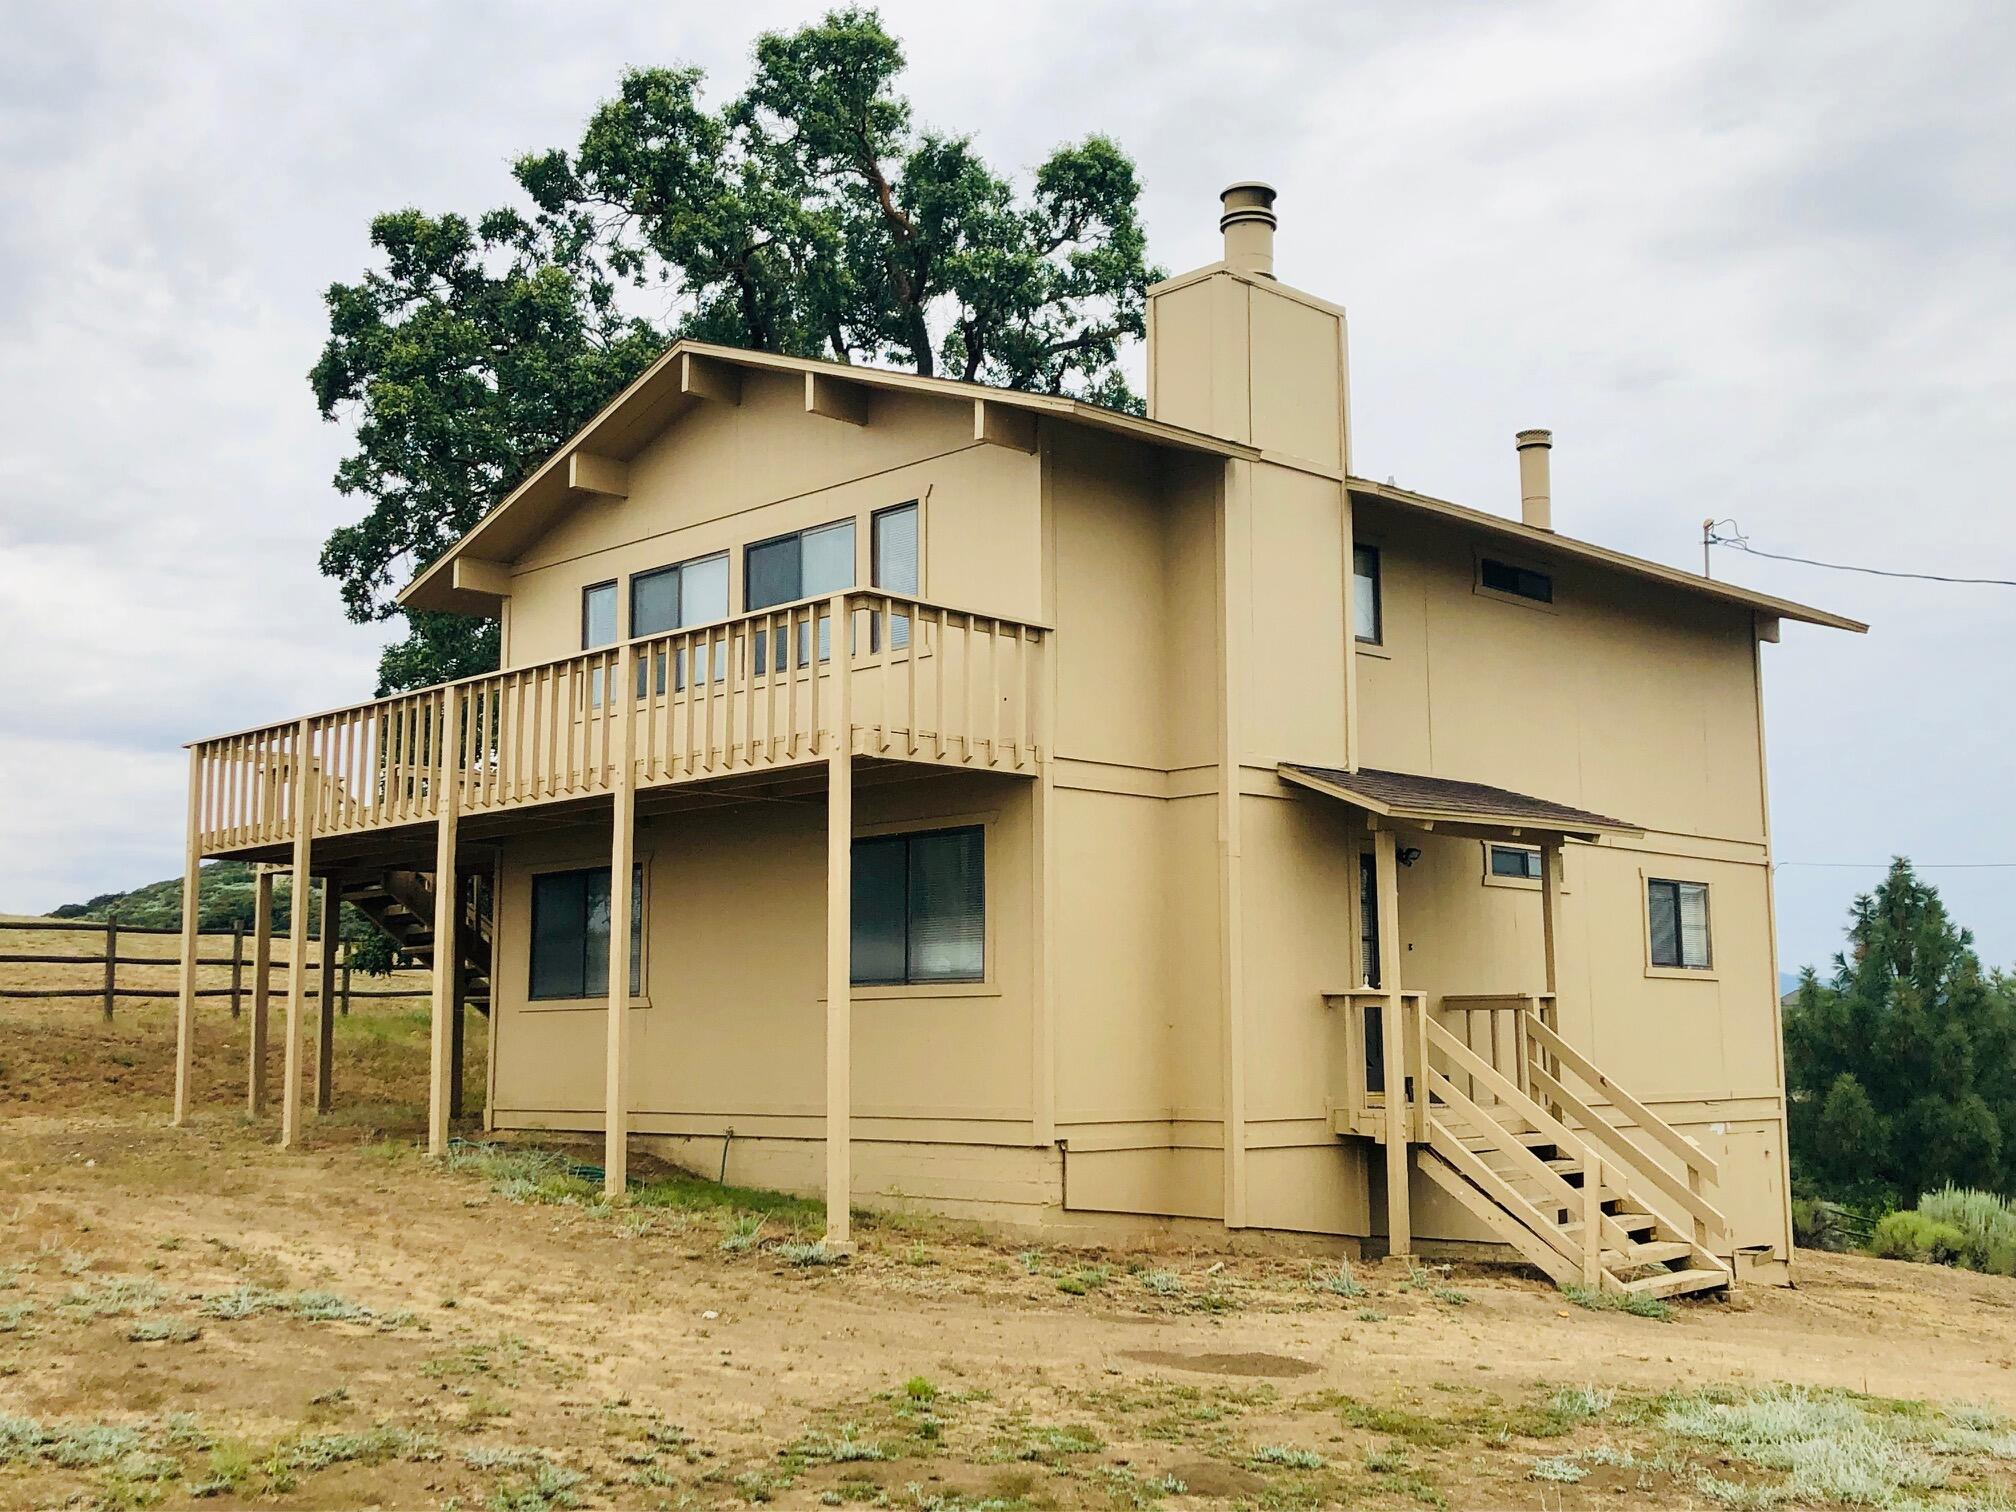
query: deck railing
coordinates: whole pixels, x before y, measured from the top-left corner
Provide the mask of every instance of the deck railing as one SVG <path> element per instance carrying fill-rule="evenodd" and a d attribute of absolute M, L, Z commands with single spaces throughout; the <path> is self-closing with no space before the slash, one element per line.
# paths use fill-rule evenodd
<path fill-rule="evenodd" d="M 836 733 L 837 675 L 848 678 L 848 737 L 856 754 L 1027 773 L 1040 761 L 1046 737 L 1039 714 L 1044 627 L 881 592 L 858 592 L 786 605 L 524 667 L 515 668 L 200 742 L 198 833 L 205 854 L 287 843 L 303 817 L 316 839 L 430 820 L 451 788 L 463 814 L 604 794 L 616 786 L 620 668 L 628 651 L 635 783 L 648 788 L 809 761 L 826 754 Z M 843 624 L 844 667 L 834 664 L 835 616 Z"/>

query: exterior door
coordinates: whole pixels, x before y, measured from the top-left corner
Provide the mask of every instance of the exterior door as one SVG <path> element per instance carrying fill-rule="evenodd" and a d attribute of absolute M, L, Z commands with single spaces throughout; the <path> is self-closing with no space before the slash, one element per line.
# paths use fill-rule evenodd
<path fill-rule="evenodd" d="M 1365 986 L 1376 988 L 1382 985 L 1380 953 L 1379 896 L 1375 855 L 1368 850 L 1359 853 L 1358 897 L 1359 953 Z M 1379 1004 L 1366 1004 L 1362 1006 L 1365 1089 L 1366 1095 L 1384 1098 L 1383 1016 Z"/>

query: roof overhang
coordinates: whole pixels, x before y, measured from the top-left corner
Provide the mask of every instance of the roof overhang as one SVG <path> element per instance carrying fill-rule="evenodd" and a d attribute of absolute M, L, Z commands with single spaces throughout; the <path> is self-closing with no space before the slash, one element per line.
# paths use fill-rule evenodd
<path fill-rule="evenodd" d="M 1485 784 L 1371 769 L 1354 771 L 1298 764 L 1281 764 L 1276 771 L 1283 780 L 1339 800 L 1396 825 L 1458 835 L 1483 834 L 1513 838 L 1532 835 L 1594 840 L 1607 836 L 1634 837 L 1643 834 L 1642 828 L 1610 817 Z"/>
<path fill-rule="evenodd" d="M 1806 605 L 1721 582 L 1526 524 L 1517 520 L 1353 476 L 1346 481 L 1353 499 L 1386 503 L 1408 511 L 1436 517 L 1516 543 L 1534 553 L 1584 562 L 1661 583 L 1691 595 L 1709 598 L 1750 609 L 1764 621 L 1790 620 L 1858 633 L 1868 631 L 1865 623 Z M 1767 639 L 1776 639 L 1775 625 L 1763 624 Z"/>
<path fill-rule="evenodd" d="M 495 616 L 509 589 L 509 565 L 569 510 L 627 496 L 629 464 L 649 441 L 680 416 L 703 404 L 739 405 L 744 374 L 754 371 L 802 376 L 805 412 L 845 425 L 872 424 L 871 398 L 876 392 L 916 394 L 971 406 L 974 442 L 1034 452 L 1039 419 L 1057 419 L 1164 448 L 1212 456 L 1256 460 L 1260 449 L 1065 397 L 682 340 L 676 343 L 512 491 L 450 549 L 420 572 L 397 597 L 404 608 Z"/>

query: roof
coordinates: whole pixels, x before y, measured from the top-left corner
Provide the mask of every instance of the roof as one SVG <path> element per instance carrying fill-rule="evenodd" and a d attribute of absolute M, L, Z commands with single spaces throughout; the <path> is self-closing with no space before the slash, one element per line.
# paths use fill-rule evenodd
<path fill-rule="evenodd" d="M 1285 763 L 1277 771 L 1285 779 L 1382 816 L 1429 825 L 1441 822 L 1476 824 L 1592 838 L 1603 834 L 1638 835 L 1643 828 L 1614 818 L 1486 784 L 1374 769 L 1346 770 Z"/>
<path fill-rule="evenodd" d="M 515 560 L 565 508 L 595 495 L 608 463 L 625 464 L 670 422 L 698 404 L 723 396 L 719 374 L 730 369 L 803 374 L 807 383 L 807 408 L 836 413 L 814 399 L 815 384 L 851 393 L 878 390 L 937 396 L 975 405 L 975 441 L 1000 437 L 981 411 L 1007 411 L 1015 418 L 1049 416 L 1179 451 L 1309 469 L 1313 464 L 1229 440 L 1071 398 L 681 339 L 673 345 L 402 591 L 398 601 L 407 608 L 481 614 L 495 613 L 502 573 L 493 566 Z M 1861 622 L 1622 553 L 1498 515 L 1352 476 L 1345 481 L 1354 499 L 1374 500 L 1518 542 L 1536 554 L 1581 561 L 1771 616 L 1856 632 L 1868 629 Z M 459 574 L 453 564 L 465 557 L 480 565 Z"/>
<path fill-rule="evenodd" d="M 541 534 L 560 509 L 595 492 L 584 469 L 572 461 L 578 455 L 627 463 L 674 418 L 721 392 L 707 376 L 727 368 L 804 374 L 807 378 L 807 409 L 815 410 L 814 382 L 856 392 L 867 389 L 937 396 L 975 404 L 975 441 L 993 438 L 984 432 L 980 406 L 1031 416 L 1050 416 L 1168 448 L 1223 457 L 1258 460 L 1260 449 L 1071 398 L 681 339 L 675 343 L 401 592 L 398 601 L 406 607 L 469 613 L 494 613 L 495 593 L 456 579 L 452 563 L 465 556 L 487 563 L 510 562 Z"/>
<path fill-rule="evenodd" d="M 1529 525 L 1517 520 L 1353 476 L 1347 484 L 1355 499 L 1374 500 L 1409 511 L 1434 516 L 1505 539 L 1514 540 L 1535 553 L 1586 562 L 1664 584 L 1688 593 L 1742 606 L 1767 615 L 1859 633 L 1867 632 L 1867 624 L 1802 604 L 1702 576 Z"/>

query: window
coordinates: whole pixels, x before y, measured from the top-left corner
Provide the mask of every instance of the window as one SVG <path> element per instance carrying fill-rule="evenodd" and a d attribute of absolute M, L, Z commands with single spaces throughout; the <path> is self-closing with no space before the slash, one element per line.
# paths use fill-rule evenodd
<path fill-rule="evenodd" d="M 1712 965 L 1710 942 L 1707 884 L 1659 879 L 1647 879 L 1647 895 L 1651 963 L 1654 967 L 1705 970 Z"/>
<path fill-rule="evenodd" d="M 915 597 L 920 594 L 919 513 L 917 504 L 912 502 L 875 513 L 871 519 L 872 579 L 874 586 L 902 596 Z M 909 645 L 910 628 L 908 615 L 894 615 L 890 626 L 889 645 L 898 650 Z"/>
<path fill-rule="evenodd" d="M 858 839 L 853 844 L 852 927 L 852 982 L 861 985 L 979 982 L 984 978 L 984 830 L 978 826 L 922 833 Z"/>
<path fill-rule="evenodd" d="M 601 997 L 607 995 L 610 928 L 609 867 L 537 874 L 532 880 L 531 958 L 529 996 L 534 999 L 573 999 Z M 642 993 L 642 864 L 632 869 L 629 991 L 634 998 Z"/>
<path fill-rule="evenodd" d="M 844 590 L 855 586 L 854 521 L 846 520 L 757 543 L 745 551 L 745 610 L 752 611 Z M 753 639 L 756 672 L 766 671 L 764 631 L 758 630 Z M 821 624 L 819 654 L 822 661 L 830 655 L 831 620 Z M 808 664 L 808 625 L 800 627 L 799 666 Z"/>
<path fill-rule="evenodd" d="M 613 644 L 618 639 L 617 620 L 617 583 L 612 580 L 589 586 L 583 590 L 582 613 L 582 650 L 591 650 Z"/>
<path fill-rule="evenodd" d="M 1488 847 L 1490 875 L 1494 877 L 1539 880 L 1542 876 L 1541 852 L 1534 848 L 1493 844 Z"/>
<path fill-rule="evenodd" d="M 1482 558 L 1479 565 L 1479 583 L 1486 589 L 1544 603 L 1553 603 L 1551 575 L 1510 564 L 1494 559 Z"/>
<path fill-rule="evenodd" d="M 1381 597 L 1380 554 L 1376 548 L 1368 546 L 1354 546 L 1353 555 L 1354 577 L 1353 603 L 1354 613 L 1354 632 L 1357 641 L 1376 645 L 1383 643 L 1383 623 Z"/>
<path fill-rule="evenodd" d="M 633 576 L 630 581 L 630 627 L 633 638 L 654 635 L 694 625 L 706 624 L 728 618 L 729 558 L 723 552 Z M 666 656 L 662 651 L 651 658 L 656 670 L 656 689 L 661 695 L 667 690 Z M 726 643 L 716 647 L 715 679 L 725 676 Z M 675 686 L 684 687 L 692 669 L 683 664 L 673 672 Z M 640 661 L 637 673 L 637 695 L 642 698 L 646 689 L 646 669 Z"/>

